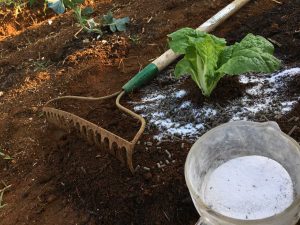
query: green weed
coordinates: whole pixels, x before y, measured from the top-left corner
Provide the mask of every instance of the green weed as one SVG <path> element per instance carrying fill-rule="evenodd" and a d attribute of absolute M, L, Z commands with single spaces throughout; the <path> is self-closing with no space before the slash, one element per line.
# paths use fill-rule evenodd
<path fill-rule="evenodd" d="M 3 153 L 2 149 L 0 147 L 0 157 L 1 157 L 5 160 L 12 160 L 13 158 L 7 154 Z"/>

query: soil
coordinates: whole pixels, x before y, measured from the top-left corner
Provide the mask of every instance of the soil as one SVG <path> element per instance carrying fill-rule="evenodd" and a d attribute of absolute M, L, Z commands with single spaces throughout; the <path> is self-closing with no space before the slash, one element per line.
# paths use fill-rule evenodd
<path fill-rule="evenodd" d="M 112 156 L 104 153 L 72 134 L 68 134 L 48 124 L 41 110 L 43 105 L 52 98 L 64 95 L 102 96 L 119 91 L 124 83 L 150 61 L 166 50 L 166 34 L 185 26 L 196 27 L 231 1 L 186 0 L 152 1 L 143 0 L 129 1 L 119 0 L 115 1 L 94 1 L 95 15 L 102 14 L 111 9 L 117 17 L 129 16 L 132 20 L 126 33 L 106 34 L 100 39 L 95 35 L 82 32 L 78 34 L 79 29 L 70 12 L 57 16 L 50 11 L 43 12 L 43 3 L 31 9 L 25 8 L 16 20 L 9 8 L 1 8 L 0 59 L 0 150 L 13 158 L 0 160 L 0 189 L 7 185 L 12 185 L 4 194 L 2 203 L 8 204 L 0 210 L 1 225 L 33 224 L 57 225 L 80 224 L 195 224 L 199 217 L 194 207 L 184 180 L 183 169 L 186 156 L 192 144 L 188 141 L 178 138 L 162 142 L 153 141 L 153 134 L 158 131 L 148 128 L 135 149 L 134 164 L 141 167 L 134 176 Z M 217 29 L 214 34 L 224 37 L 231 42 L 238 41 L 247 33 L 261 34 L 275 43 L 277 56 L 282 60 L 285 66 L 300 66 L 299 16 L 300 8 L 297 1 L 288 0 L 280 2 L 265 0 L 251 2 Z M 116 110 L 113 101 L 89 104 L 71 101 L 64 101 L 61 108 L 86 118 L 130 140 L 139 125 Z M 220 82 L 212 98 L 220 99 L 220 102 L 240 96 L 245 88 L 238 83 L 236 78 L 227 78 Z M 276 119 L 283 131 L 289 133 L 293 128 L 291 135 L 296 141 L 300 142 L 300 104 L 289 113 Z M 189 92 L 187 97 L 200 106 L 205 100 L 192 82 L 188 78 L 181 86 Z M 132 99 L 140 98 L 142 94 L 138 91 L 121 100 L 126 105 Z M 289 84 L 291 95 L 299 89 L 299 78 Z M 162 169 L 157 168 L 156 163 L 167 159 L 170 163 Z M 172 153 L 170 159 L 165 149 Z"/>

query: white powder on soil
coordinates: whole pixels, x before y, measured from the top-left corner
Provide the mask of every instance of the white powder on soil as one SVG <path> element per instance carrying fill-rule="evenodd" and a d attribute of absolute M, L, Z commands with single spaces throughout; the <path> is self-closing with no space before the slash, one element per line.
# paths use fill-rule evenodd
<path fill-rule="evenodd" d="M 287 90 L 288 82 L 292 82 L 293 76 L 300 75 L 300 68 L 298 67 L 284 70 L 280 72 L 269 75 L 265 74 L 255 75 L 243 75 L 239 76 L 239 82 L 247 86 L 244 95 L 229 102 L 224 102 L 222 110 L 220 106 L 214 103 L 207 103 L 202 107 L 197 106 L 187 99 L 187 94 L 186 90 L 178 89 L 179 82 L 175 82 L 164 88 L 160 88 L 157 84 L 152 84 L 146 87 L 142 90 L 143 96 L 141 100 L 137 102 L 131 102 L 135 111 L 145 117 L 147 121 L 148 127 L 153 127 L 160 132 L 154 138 L 160 140 L 165 139 L 169 139 L 175 136 L 189 140 L 195 140 L 209 129 L 221 122 L 225 122 L 237 120 L 256 120 L 260 115 L 265 115 L 272 120 L 275 116 L 287 113 L 293 109 L 293 108 L 300 99 L 300 95 L 296 94 L 293 96 L 287 94 Z"/>
<path fill-rule="evenodd" d="M 287 171 L 277 162 L 268 158 L 260 156 L 246 156 L 233 159 L 228 161 L 217 168 L 206 178 L 203 187 L 204 202 L 215 211 L 232 218 L 241 219 L 247 219 L 251 220 L 256 219 L 260 219 L 272 216 L 281 212 L 291 205 L 293 201 L 293 186 L 292 181 Z"/>

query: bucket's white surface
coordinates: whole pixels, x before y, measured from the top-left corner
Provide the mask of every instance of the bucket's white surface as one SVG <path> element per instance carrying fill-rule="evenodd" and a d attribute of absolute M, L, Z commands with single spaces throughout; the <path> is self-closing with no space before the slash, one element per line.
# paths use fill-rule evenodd
<path fill-rule="evenodd" d="M 253 155 L 235 158 L 228 161 L 218 167 L 210 174 L 208 174 L 202 187 L 204 202 L 215 211 L 226 216 L 237 219 L 248 220 L 261 219 L 273 216 L 282 212 L 292 204 L 294 197 L 293 184 L 291 178 L 282 165 L 275 161 L 266 157 Z"/>

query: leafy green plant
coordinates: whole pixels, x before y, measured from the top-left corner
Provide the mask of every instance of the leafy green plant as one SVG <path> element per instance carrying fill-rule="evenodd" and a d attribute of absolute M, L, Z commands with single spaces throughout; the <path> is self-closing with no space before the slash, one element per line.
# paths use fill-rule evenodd
<path fill-rule="evenodd" d="M 140 35 L 135 34 L 134 35 L 130 35 L 129 38 L 131 42 L 135 45 L 139 44 L 141 39 L 139 36 Z"/>
<path fill-rule="evenodd" d="M 50 67 L 50 63 L 49 61 L 41 60 L 36 60 L 38 61 L 34 61 L 33 64 L 34 69 L 33 70 L 34 72 L 38 71 L 42 71 L 46 70 L 49 65 Z"/>
<path fill-rule="evenodd" d="M 1 147 L 0 150 L 0 157 L 1 157 L 5 160 L 11 160 L 14 159 L 10 156 L 2 152 Z"/>
<path fill-rule="evenodd" d="M 32 6 L 36 3 L 37 0 L 29 0 L 29 5 Z"/>
<path fill-rule="evenodd" d="M 29 3 L 31 6 L 35 4 L 36 2 L 36 0 L 29 0 Z"/>
<path fill-rule="evenodd" d="M 121 31 L 126 31 L 126 24 L 130 23 L 128 17 L 121 18 L 119 19 L 115 19 L 110 10 L 107 15 L 105 15 L 101 18 L 90 18 L 94 11 L 91 7 L 87 7 L 83 9 L 81 8 L 81 4 L 83 4 L 85 0 L 48 0 L 48 7 L 53 9 L 56 13 L 60 14 L 65 12 L 66 8 L 72 9 L 74 12 L 76 18 L 82 28 L 86 31 L 90 33 L 97 33 L 101 35 L 103 34 L 102 29 L 104 27 L 108 27 L 112 32 Z"/>
<path fill-rule="evenodd" d="M 29 5 L 31 8 L 36 2 L 37 4 L 37 0 L 0 0 L 0 6 L 5 5 L 5 6 L 9 6 L 13 7 L 13 15 L 17 18 L 18 16 L 22 11 L 25 7 Z"/>
<path fill-rule="evenodd" d="M 125 31 L 126 29 L 126 24 L 130 23 L 129 22 L 129 17 L 126 17 L 118 19 L 114 18 L 111 11 L 109 11 L 107 15 L 104 15 L 102 21 L 104 26 L 108 26 L 112 32 L 121 31 Z"/>
<path fill-rule="evenodd" d="M 274 47 L 269 41 L 262 37 L 249 34 L 241 40 L 242 41 L 226 47 L 226 40 L 207 33 L 188 28 L 183 28 L 167 36 L 170 38 L 169 43 L 170 47 L 175 53 L 184 54 L 184 58 L 177 63 L 175 70 L 175 76 L 179 77 L 183 75 L 189 74 L 202 91 L 203 95 L 210 96 L 210 95 L 220 79 L 226 75 L 237 75 L 250 72 L 261 72 L 268 73 L 273 72 L 279 69 L 281 64 L 279 60 L 273 56 L 274 51 Z"/>
<path fill-rule="evenodd" d="M 0 7 L 2 4 L 8 6 L 12 6 L 13 8 L 13 13 L 16 18 L 19 14 L 20 14 L 27 4 L 27 1 L 19 0 L 0 0 Z"/>

